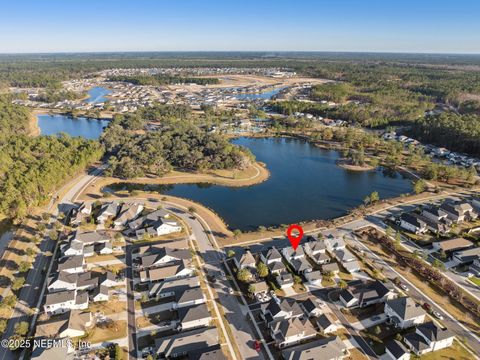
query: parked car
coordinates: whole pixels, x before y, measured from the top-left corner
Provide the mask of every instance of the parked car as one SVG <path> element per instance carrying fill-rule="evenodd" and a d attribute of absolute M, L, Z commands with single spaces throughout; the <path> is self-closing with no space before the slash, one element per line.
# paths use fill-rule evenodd
<path fill-rule="evenodd" d="M 439 312 L 436 311 L 433 311 L 432 314 L 437 318 L 441 320 L 444 320 L 443 314 L 442 316 Z"/>
<path fill-rule="evenodd" d="M 253 345 L 253 347 L 256 351 L 260 351 L 260 342 L 257 340 L 256 339 Z"/>
<path fill-rule="evenodd" d="M 409 289 L 405 284 L 401 283 L 400 282 L 399 286 L 402 290 L 407 291 L 409 291 Z"/>
<path fill-rule="evenodd" d="M 430 304 L 425 302 L 422 306 L 424 310 L 425 310 L 429 312 L 431 310 L 431 306 Z"/>
<path fill-rule="evenodd" d="M 234 294 L 234 292 L 233 288 L 228 288 L 228 293 L 230 294 Z"/>

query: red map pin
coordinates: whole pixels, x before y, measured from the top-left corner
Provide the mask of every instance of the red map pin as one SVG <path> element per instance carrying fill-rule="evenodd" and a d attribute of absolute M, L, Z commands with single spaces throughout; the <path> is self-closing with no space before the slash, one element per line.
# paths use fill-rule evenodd
<path fill-rule="evenodd" d="M 294 250 L 296 250 L 303 236 L 304 232 L 302 227 L 296 224 L 293 224 L 288 227 L 287 232 L 287 236 Z M 297 235 L 292 234 L 293 232 L 297 233 Z"/>

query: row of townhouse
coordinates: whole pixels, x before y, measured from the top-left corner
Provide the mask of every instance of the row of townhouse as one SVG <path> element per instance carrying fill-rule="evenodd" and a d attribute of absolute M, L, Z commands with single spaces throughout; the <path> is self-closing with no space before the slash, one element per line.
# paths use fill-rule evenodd
<path fill-rule="evenodd" d="M 64 257 L 65 256 L 77 256 L 90 257 L 96 255 L 94 254 L 101 255 L 111 254 L 115 251 L 120 253 L 122 249 L 114 249 L 110 235 L 105 231 L 84 231 L 76 230 L 67 242 L 61 245 L 60 249 Z"/>
<path fill-rule="evenodd" d="M 445 201 L 439 206 L 432 206 L 424 208 L 420 214 L 414 212 L 404 213 L 400 216 L 399 223 L 401 227 L 415 234 L 423 234 L 430 230 L 435 233 L 443 234 L 448 233 L 451 229 L 452 224 L 457 224 L 477 219 L 478 213 L 474 208 L 470 202 L 465 200 L 456 202 L 450 201 Z"/>

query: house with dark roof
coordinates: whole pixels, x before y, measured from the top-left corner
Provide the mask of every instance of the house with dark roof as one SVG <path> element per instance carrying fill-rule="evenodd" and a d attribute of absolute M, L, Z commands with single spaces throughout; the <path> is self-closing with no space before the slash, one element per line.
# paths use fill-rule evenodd
<path fill-rule="evenodd" d="M 442 241 L 434 242 L 432 244 L 432 248 L 438 251 L 442 251 L 448 254 L 455 251 L 458 251 L 470 248 L 474 246 L 474 244 L 470 241 L 466 239 L 459 237 L 461 238 L 456 238 Z"/>
<path fill-rule="evenodd" d="M 321 315 L 322 311 L 319 303 L 314 301 L 309 297 L 308 299 L 304 301 L 299 303 L 300 306 L 308 317 L 317 317 Z"/>
<path fill-rule="evenodd" d="M 312 266 L 305 257 L 302 257 L 298 258 L 293 258 L 290 260 L 290 264 L 292 267 L 295 273 L 299 275 L 307 273 L 311 271 L 312 271 Z"/>
<path fill-rule="evenodd" d="M 176 279 L 185 278 L 194 275 L 194 270 L 191 263 L 184 260 L 175 263 L 160 267 L 152 268 L 147 269 L 139 272 L 140 282 L 149 282 L 168 281 Z"/>
<path fill-rule="evenodd" d="M 441 204 L 440 208 L 443 212 L 447 213 L 447 217 L 455 223 L 461 223 L 461 222 L 474 220 L 479 216 L 474 210 L 472 206 L 469 202 L 465 201 L 454 202 L 452 201 L 446 201 Z"/>
<path fill-rule="evenodd" d="M 199 287 L 195 287 L 175 292 L 175 296 L 174 300 L 172 304 L 172 309 L 177 309 L 202 304 L 206 302 L 206 298 L 201 288 Z"/>
<path fill-rule="evenodd" d="M 256 261 L 254 257 L 251 252 L 248 250 L 244 252 L 236 252 L 234 257 L 233 257 L 235 264 L 238 269 L 248 268 L 252 270 L 256 270 Z"/>
<path fill-rule="evenodd" d="M 404 341 L 411 351 L 417 355 L 421 355 L 430 352 L 439 350 L 451 346 L 455 337 L 454 334 L 447 329 L 440 328 L 432 322 L 428 322 L 417 326 L 415 333 L 409 333 L 404 336 Z"/>
<path fill-rule="evenodd" d="M 324 313 L 319 316 L 316 320 L 316 325 L 317 323 L 318 328 L 323 335 L 333 333 L 337 331 L 340 327 L 339 323 L 338 325 L 338 320 L 333 313 Z"/>
<path fill-rule="evenodd" d="M 389 341 L 388 340 L 385 344 L 385 348 L 386 354 L 391 360 L 409 360 L 410 358 L 410 353 L 406 347 L 400 342 L 394 339 Z"/>
<path fill-rule="evenodd" d="M 178 317 L 177 324 L 177 329 L 184 331 L 184 330 L 193 329 L 201 327 L 208 327 L 212 319 L 212 318 L 205 303 L 197 305 L 188 307 L 182 307 L 177 310 Z"/>
<path fill-rule="evenodd" d="M 86 331 L 94 326 L 95 322 L 91 312 L 84 312 L 80 310 L 70 310 L 65 313 L 54 317 L 46 321 L 37 324 L 35 332 L 35 337 L 39 337 L 59 339 L 67 337 L 73 338 L 86 335 Z"/>
<path fill-rule="evenodd" d="M 108 203 L 104 203 L 101 207 L 97 214 L 97 215 L 96 219 L 98 224 L 103 224 L 109 218 L 113 218 L 117 216 L 120 207 L 118 202 L 110 202 Z"/>
<path fill-rule="evenodd" d="M 302 316 L 304 313 L 300 306 L 295 300 L 283 298 L 278 304 L 273 298 L 267 303 L 262 304 L 260 309 L 261 311 L 260 317 L 265 321 L 267 325 L 281 320 L 293 318 Z"/>
<path fill-rule="evenodd" d="M 157 358 L 164 358 L 168 359 L 175 358 L 181 358 L 188 355 L 189 353 L 200 350 L 207 350 L 218 345 L 218 330 L 213 326 L 212 328 L 193 330 L 179 333 L 174 336 L 171 336 L 155 339 L 155 345 Z"/>
<path fill-rule="evenodd" d="M 178 261 L 191 259 L 191 254 L 189 250 L 185 249 L 158 248 L 158 250 L 151 254 L 144 255 L 140 256 L 140 262 L 142 267 L 145 268 L 156 267 L 161 266 Z"/>
<path fill-rule="evenodd" d="M 272 323 L 271 322 L 269 326 L 271 335 L 275 342 L 277 346 L 281 348 L 293 345 L 306 340 L 316 337 L 317 333 L 315 329 L 308 319 L 294 318 L 287 319 Z"/>
<path fill-rule="evenodd" d="M 279 274 L 285 271 L 286 271 L 286 267 L 282 260 L 278 262 L 271 262 L 271 263 L 267 265 L 271 273 L 275 275 L 275 274 Z"/>
<path fill-rule="evenodd" d="M 340 270 L 338 264 L 335 262 L 331 262 L 333 263 L 327 263 L 322 265 L 322 270 L 321 270 L 323 274 L 330 272 L 334 275 L 338 274 Z"/>
<path fill-rule="evenodd" d="M 164 282 L 159 282 L 150 284 L 149 291 L 149 298 L 165 298 L 174 297 L 176 293 L 182 292 L 188 289 L 196 288 L 200 286 L 200 282 L 198 276 L 194 276 L 186 278 L 180 279 Z"/>
<path fill-rule="evenodd" d="M 82 255 L 78 255 L 74 256 L 61 258 L 58 262 L 58 265 L 57 270 L 60 272 L 64 272 L 72 274 L 75 273 L 80 273 L 85 271 L 86 267 L 84 261 L 84 256 Z"/>
<path fill-rule="evenodd" d="M 400 217 L 400 227 L 415 234 L 421 234 L 427 232 L 428 228 L 427 229 L 427 224 L 420 218 L 418 214 L 412 213 L 403 213 Z"/>
<path fill-rule="evenodd" d="M 399 297 L 399 298 L 388 300 L 385 303 L 384 311 L 390 323 L 392 323 L 397 327 L 403 329 L 422 324 L 425 320 L 425 311 L 409 297 Z"/>
<path fill-rule="evenodd" d="M 47 314 L 51 315 L 64 313 L 70 310 L 82 310 L 88 308 L 88 293 L 84 291 L 69 290 L 67 291 L 61 291 L 47 294 L 44 306 L 44 309 Z"/>
<path fill-rule="evenodd" d="M 291 287 L 294 285 L 294 280 L 292 274 L 286 271 L 282 271 L 284 272 L 277 273 L 277 275 L 275 277 L 276 281 L 281 289 L 283 289 Z"/>
<path fill-rule="evenodd" d="M 222 351 L 220 345 L 216 345 L 211 347 L 197 350 L 191 351 L 188 352 L 188 360 L 227 360 L 227 358 Z"/>
<path fill-rule="evenodd" d="M 282 249 L 282 254 L 288 262 L 291 262 L 291 260 L 296 259 L 304 258 L 305 256 L 305 254 L 302 246 L 298 246 L 296 250 L 295 250 L 291 247 L 289 246 Z"/>
<path fill-rule="evenodd" d="M 118 215 L 113 222 L 115 227 L 118 228 L 125 226 L 129 222 L 135 220 L 139 214 L 143 211 L 144 207 L 142 204 L 136 203 L 123 203 Z"/>
<path fill-rule="evenodd" d="M 477 248 L 473 248 L 454 252 L 452 258 L 453 261 L 458 265 L 469 265 L 473 263 L 477 260 L 480 259 L 480 247 L 475 247 Z"/>
<path fill-rule="evenodd" d="M 91 293 L 91 298 L 93 302 L 99 302 L 108 301 L 109 299 L 109 290 L 107 286 L 101 285 L 93 289 Z"/>
<path fill-rule="evenodd" d="M 384 302 L 388 300 L 393 299 L 396 295 L 392 286 L 381 282 L 377 280 L 378 281 L 371 281 L 361 282 L 347 288 L 340 292 L 339 298 L 343 305 L 348 308 L 359 307 L 364 307 L 375 304 Z"/>
<path fill-rule="evenodd" d="M 349 356 L 349 352 L 347 346 L 337 335 L 333 337 L 325 338 L 309 342 L 286 349 L 282 351 L 282 359 L 287 360 L 342 360 Z"/>
<path fill-rule="evenodd" d="M 282 256 L 280 252 L 274 247 L 270 247 L 272 248 L 262 251 L 260 255 L 261 259 L 266 265 L 270 265 L 276 263 L 281 263 L 282 261 Z"/>

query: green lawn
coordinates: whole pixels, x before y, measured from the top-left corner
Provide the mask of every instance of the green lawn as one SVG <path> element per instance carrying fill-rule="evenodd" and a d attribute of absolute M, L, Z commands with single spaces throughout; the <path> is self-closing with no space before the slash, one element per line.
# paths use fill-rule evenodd
<path fill-rule="evenodd" d="M 469 278 L 468 277 L 469 281 L 470 281 L 476 285 L 480 287 L 480 278 L 474 276 Z"/>

